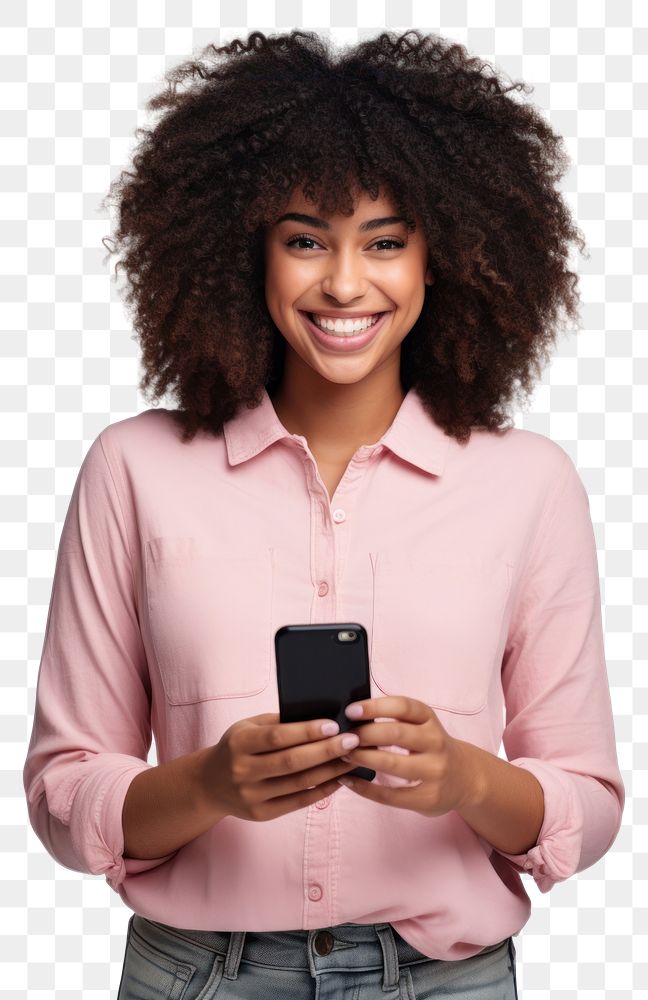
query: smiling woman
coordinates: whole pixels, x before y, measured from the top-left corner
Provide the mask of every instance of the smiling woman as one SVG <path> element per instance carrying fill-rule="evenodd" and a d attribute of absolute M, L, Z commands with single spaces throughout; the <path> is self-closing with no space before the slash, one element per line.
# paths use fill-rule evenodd
<path fill-rule="evenodd" d="M 103 430 L 83 460 L 62 533 L 38 683 L 34 727 L 23 774 L 31 822 L 50 854 L 70 869 L 101 874 L 132 910 L 119 995 L 231 998 L 333 996 L 516 1000 L 515 943 L 531 909 L 520 875 L 532 876 L 542 891 L 599 861 L 619 831 L 625 792 L 616 756 L 602 632 L 596 547 L 585 488 L 565 449 L 541 435 L 502 424 L 515 389 L 529 388 L 555 332 L 556 311 L 576 309 L 575 275 L 564 266 L 575 231 L 555 183 L 564 165 L 560 140 L 537 112 L 507 95 L 511 88 L 459 45 L 419 33 L 383 34 L 336 56 L 317 35 L 297 31 L 269 38 L 257 31 L 170 71 L 169 90 L 148 103 L 166 112 L 142 138 L 132 166 L 114 185 L 120 213 L 116 235 L 143 354 L 143 391 L 176 393 L 177 408 L 153 407 Z M 365 629 L 367 690 L 355 718 L 330 690 L 330 672 L 305 655 L 302 719 L 283 724 L 274 640 L 285 624 L 345 623 Z M 338 779 L 362 770 L 375 776 L 343 789 Z M 325 686 L 327 719 L 312 692 Z M 159 763 L 147 763 L 153 736 Z"/>

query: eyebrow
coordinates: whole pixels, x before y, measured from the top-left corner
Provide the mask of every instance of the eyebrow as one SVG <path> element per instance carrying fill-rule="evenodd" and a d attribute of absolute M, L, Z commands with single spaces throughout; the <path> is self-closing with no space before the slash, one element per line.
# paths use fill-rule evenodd
<path fill-rule="evenodd" d="M 306 225 L 326 230 L 330 230 L 330 224 L 323 220 L 309 215 L 295 212 L 291 212 L 283 215 L 276 221 L 275 225 L 279 225 L 282 221 L 294 221 Z M 388 216 L 366 221 L 359 225 L 358 229 L 363 232 L 375 230 L 384 226 L 399 223 L 407 224 L 404 218 L 396 216 Z"/>

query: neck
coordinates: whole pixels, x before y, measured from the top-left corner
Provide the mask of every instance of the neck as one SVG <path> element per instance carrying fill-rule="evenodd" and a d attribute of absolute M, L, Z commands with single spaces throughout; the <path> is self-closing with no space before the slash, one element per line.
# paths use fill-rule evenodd
<path fill-rule="evenodd" d="M 274 408 L 281 422 L 289 433 L 304 436 L 312 450 L 331 457 L 351 455 L 363 444 L 372 444 L 379 440 L 392 423 L 406 395 L 400 382 L 399 371 L 397 366 L 394 372 L 376 372 L 359 382 L 348 384 L 335 383 L 323 378 L 309 368 L 304 376 L 296 378 L 286 374 L 271 396 Z"/>

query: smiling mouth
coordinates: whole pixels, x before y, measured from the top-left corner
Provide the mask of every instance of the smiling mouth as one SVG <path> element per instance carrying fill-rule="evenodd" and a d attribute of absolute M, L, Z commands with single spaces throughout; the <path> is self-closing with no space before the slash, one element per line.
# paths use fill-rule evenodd
<path fill-rule="evenodd" d="M 314 325 L 324 333 L 331 336 L 346 337 L 357 337 L 366 332 L 378 323 L 386 313 L 384 311 L 365 315 L 370 318 L 368 323 L 363 320 L 363 324 L 356 329 L 346 330 L 344 327 L 340 330 L 331 328 L 323 325 L 317 321 L 316 316 L 321 315 L 307 311 L 301 311 L 304 316 Z M 346 317 L 342 316 L 334 317 L 330 317 L 323 315 L 322 319 L 333 324 L 338 323 L 345 324 L 349 321 L 352 325 L 359 322 L 359 317 Z"/>

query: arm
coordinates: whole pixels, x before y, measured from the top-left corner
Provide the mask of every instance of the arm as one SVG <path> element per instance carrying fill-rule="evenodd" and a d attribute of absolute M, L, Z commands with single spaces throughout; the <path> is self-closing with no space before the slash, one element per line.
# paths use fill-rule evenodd
<path fill-rule="evenodd" d="M 465 777 L 462 785 L 469 790 L 464 803 L 456 810 L 475 832 L 499 850 L 519 854 L 524 853 L 536 844 L 544 818 L 544 795 L 542 786 L 534 775 L 467 741 L 454 740 L 460 753 L 461 769 Z"/>
<path fill-rule="evenodd" d="M 124 803 L 122 821 L 124 836 L 125 854 L 132 858 L 150 859 L 169 854 L 205 832 L 226 815 L 207 795 L 206 789 L 210 786 L 204 774 L 212 747 L 207 747 L 172 760 L 136 775 L 129 786 Z"/>
<path fill-rule="evenodd" d="M 461 749 L 472 776 L 470 803 L 460 814 L 517 871 L 529 870 L 543 893 L 556 883 L 595 864 L 613 844 L 621 825 L 625 791 L 617 760 L 613 716 L 605 659 L 596 546 L 586 490 L 570 457 L 565 453 L 544 511 L 520 582 L 502 665 L 502 683 L 507 715 L 503 738 L 507 761 L 467 744 Z"/>
<path fill-rule="evenodd" d="M 151 742 L 150 711 L 150 678 L 136 611 L 135 592 L 126 521 L 110 468 L 110 436 L 105 443 L 108 428 L 93 442 L 81 466 L 66 515 L 58 552 L 38 679 L 33 728 L 23 773 L 30 823 L 49 854 L 66 867 L 89 874 L 104 874 L 114 889 L 129 875 L 163 864 L 179 844 L 173 837 L 159 844 L 161 853 L 141 859 L 125 859 L 122 810 L 132 780 L 138 779 L 137 790 L 158 788 L 159 776 L 168 773 L 146 762 Z M 147 842 L 146 828 L 136 835 Z"/>

